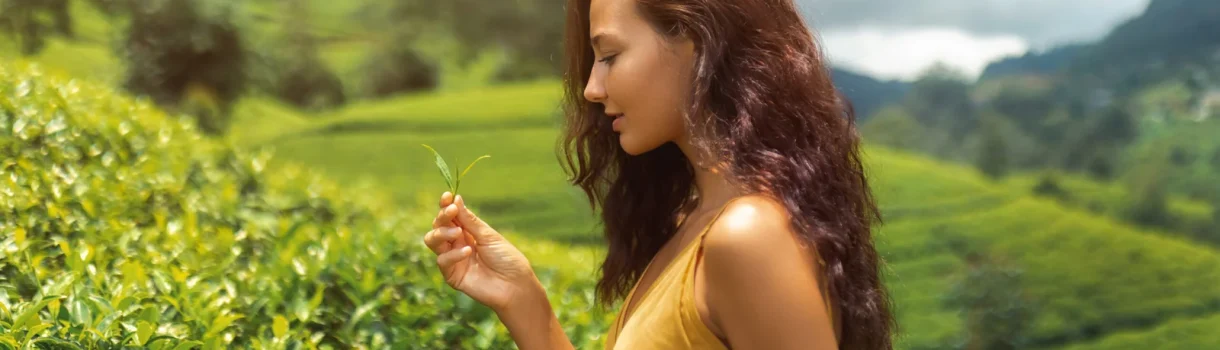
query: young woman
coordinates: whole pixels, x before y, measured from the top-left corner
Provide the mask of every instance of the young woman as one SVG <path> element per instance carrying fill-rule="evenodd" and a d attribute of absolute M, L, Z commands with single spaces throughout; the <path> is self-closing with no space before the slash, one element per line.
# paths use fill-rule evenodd
<path fill-rule="evenodd" d="M 605 305 L 623 301 L 607 339 L 606 349 L 889 349 L 894 325 L 869 227 L 879 218 L 859 155 L 859 142 L 850 108 L 836 93 L 820 50 L 791 0 L 573 0 L 567 6 L 566 134 L 561 143 L 571 181 L 586 192 L 594 209 L 600 207 L 608 250 L 596 290 Z M 521 349 L 562 349 L 571 348 L 526 257 L 494 229 L 467 209 L 462 198 L 446 193 L 425 243 L 438 254 L 437 263 L 448 284 L 494 310 Z"/>

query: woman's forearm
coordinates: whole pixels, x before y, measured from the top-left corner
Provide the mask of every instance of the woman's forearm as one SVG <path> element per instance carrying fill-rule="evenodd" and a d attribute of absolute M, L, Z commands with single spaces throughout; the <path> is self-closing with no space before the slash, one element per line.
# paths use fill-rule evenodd
<path fill-rule="evenodd" d="M 547 298 L 545 290 L 539 282 L 532 286 L 529 286 L 530 292 L 524 294 L 523 300 L 515 302 L 501 310 L 496 310 L 497 316 L 506 327 L 517 346 L 523 350 L 539 350 L 574 349 L 574 348 L 561 326 Z"/>

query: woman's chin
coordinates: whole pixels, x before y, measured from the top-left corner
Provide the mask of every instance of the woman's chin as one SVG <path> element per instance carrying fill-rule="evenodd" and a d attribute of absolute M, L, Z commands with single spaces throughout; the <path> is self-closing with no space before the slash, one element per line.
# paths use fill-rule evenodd
<path fill-rule="evenodd" d="M 628 134 L 620 133 L 619 138 L 620 147 L 624 150 L 624 152 L 630 155 L 635 156 L 646 153 L 658 147 L 660 145 L 652 145 L 641 142 Z"/>
<path fill-rule="evenodd" d="M 634 156 L 638 155 L 645 152 L 640 151 L 638 145 L 632 141 L 629 135 L 623 133 L 619 133 L 619 143 L 621 148 L 628 154 Z"/>

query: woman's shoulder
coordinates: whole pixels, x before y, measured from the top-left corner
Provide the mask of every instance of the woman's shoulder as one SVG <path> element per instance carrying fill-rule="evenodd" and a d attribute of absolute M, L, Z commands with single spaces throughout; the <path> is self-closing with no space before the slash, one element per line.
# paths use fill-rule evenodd
<path fill-rule="evenodd" d="M 825 307 L 817 276 L 806 271 L 815 271 L 816 264 L 797 233 L 790 228 L 790 215 L 780 201 L 763 196 L 751 196 L 734 200 L 705 234 L 703 252 L 704 296 L 712 323 L 723 332 L 753 335 L 759 338 L 741 340 L 747 342 L 773 336 L 782 337 L 815 337 L 814 333 L 790 333 L 791 328 L 806 329 L 812 325 L 829 324 L 826 320 L 817 320 L 821 308 Z M 791 311 L 780 319 L 793 321 L 777 322 L 774 313 L 757 310 L 782 310 Z"/>
<path fill-rule="evenodd" d="M 736 198 L 727 205 L 720 217 L 710 226 L 707 239 L 711 240 L 730 241 L 726 243 L 741 243 L 732 241 L 757 238 L 779 238 L 769 236 L 783 234 L 790 224 L 790 216 L 785 206 L 775 198 L 759 194 L 751 194 Z"/>
<path fill-rule="evenodd" d="M 709 227 L 704 240 L 704 255 L 710 260 L 714 259 L 731 261 L 775 254 L 777 245 L 798 246 L 801 240 L 790 227 L 790 216 L 785 206 L 773 197 L 755 194 L 739 197 L 727 205 L 719 218 Z"/>

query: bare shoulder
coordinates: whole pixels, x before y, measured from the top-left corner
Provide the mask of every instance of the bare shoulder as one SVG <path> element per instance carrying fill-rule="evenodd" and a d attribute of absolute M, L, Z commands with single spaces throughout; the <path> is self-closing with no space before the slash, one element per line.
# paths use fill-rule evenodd
<path fill-rule="evenodd" d="M 704 278 L 703 299 L 706 303 L 708 322 L 725 337 L 733 348 L 798 349 L 835 349 L 832 322 L 827 312 L 815 273 L 811 273 L 815 268 L 811 253 L 790 226 L 790 214 L 782 203 L 765 196 L 750 196 L 734 200 L 704 236 L 703 264 Z"/>
<path fill-rule="evenodd" d="M 748 195 L 735 200 L 726 207 L 718 220 L 710 227 L 705 240 L 705 255 L 727 255 L 731 258 L 740 254 L 758 253 L 773 254 L 776 244 L 794 244 L 799 242 L 790 227 L 790 216 L 785 206 L 776 199 L 761 195 Z M 761 250 L 755 253 L 750 250 Z"/>

